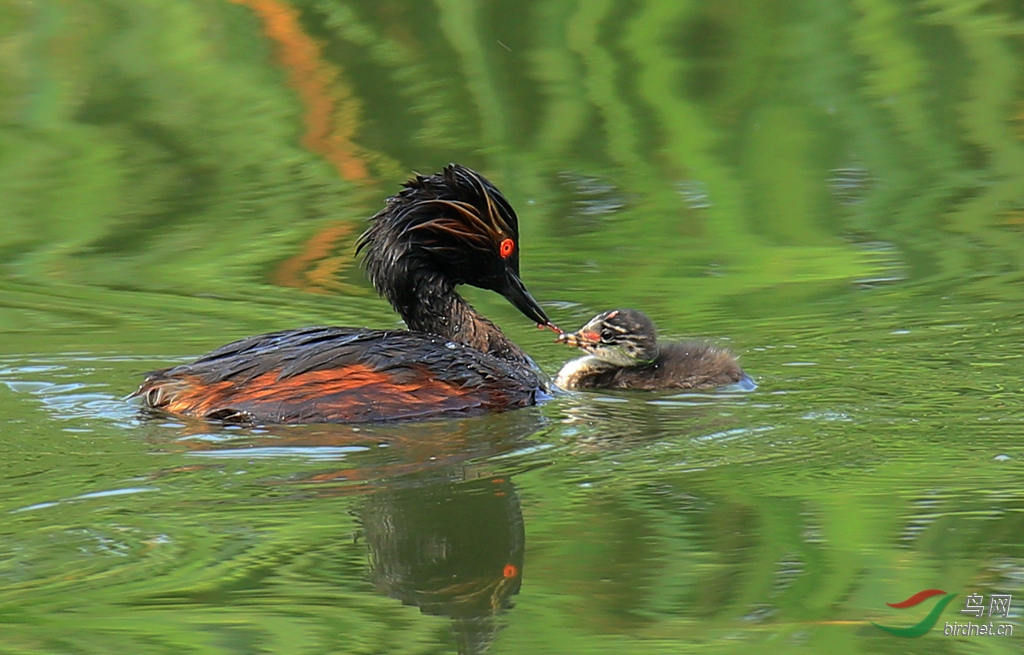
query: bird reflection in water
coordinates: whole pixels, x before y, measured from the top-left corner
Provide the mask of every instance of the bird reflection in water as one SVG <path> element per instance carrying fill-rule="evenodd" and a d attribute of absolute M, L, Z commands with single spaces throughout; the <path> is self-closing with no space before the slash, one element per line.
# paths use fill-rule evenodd
<path fill-rule="evenodd" d="M 303 496 L 311 500 L 350 497 L 361 527 L 360 540 L 368 550 L 368 576 L 381 593 L 418 608 L 425 614 L 450 617 L 460 653 L 486 653 L 503 623 L 498 616 L 512 605 L 512 597 L 519 592 L 523 570 L 525 535 L 522 510 L 507 468 L 524 469 L 512 463 L 515 450 L 530 446 L 549 421 L 537 412 L 526 410 L 481 417 L 410 424 L 353 427 L 341 425 L 276 426 L 268 432 L 249 430 L 209 432 L 209 425 L 187 424 L 169 441 L 166 425 L 151 436 L 161 449 L 189 452 L 194 457 L 230 458 L 277 457 L 283 462 L 296 461 L 294 473 L 282 475 L 280 466 L 263 484 L 294 489 L 293 501 Z M 346 452 L 313 473 L 300 457 L 304 452 L 311 456 L 329 449 Z M 186 473 L 178 468 L 154 472 L 153 477 Z"/>
<path fill-rule="evenodd" d="M 512 606 L 512 597 L 519 592 L 523 567 L 525 534 L 522 512 L 514 486 L 507 477 L 486 477 L 466 482 L 442 482 L 427 486 L 411 486 L 380 492 L 369 497 L 361 512 L 364 535 L 369 551 L 371 577 L 379 590 L 407 605 L 417 606 L 424 614 L 451 617 L 460 653 L 482 653 L 487 651 L 501 625 L 496 616 Z"/>

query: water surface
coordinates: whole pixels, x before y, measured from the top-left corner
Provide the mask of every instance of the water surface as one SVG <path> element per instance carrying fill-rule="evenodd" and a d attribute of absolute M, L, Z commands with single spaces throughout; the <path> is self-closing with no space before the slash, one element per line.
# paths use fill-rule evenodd
<path fill-rule="evenodd" d="M 742 2 L 237 0 L 111 0 L 91 3 L 21 2 L 0 7 L 0 630 L 0 652 L 39 653 L 1017 653 L 1024 637 L 1024 414 L 1021 409 L 1024 236 L 1024 98 L 1021 81 L 1024 13 L 1015 3 L 858 1 L 819 3 Z M 535 408 L 482 417 L 397 425 L 237 428 L 142 415 L 126 398 L 147 370 L 182 362 L 237 337 L 310 324 L 396 327 L 399 319 L 366 283 L 352 249 L 363 223 L 412 171 L 433 172 L 452 160 L 480 169 L 503 190 L 520 213 L 523 279 L 558 324 L 573 329 L 604 308 L 633 305 L 653 315 L 665 337 L 708 337 L 735 350 L 759 386 L 755 392 L 568 394 Z M 465 294 L 553 374 L 570 354 L 495 294 L 469 289 Z M 958 594 L 929 634 L 914 640 L 890 636 L 870 624 L 907 627 L 924 618 L 934 601 L 900 611 L 886 607 L 928 587 Z M 960 612 L 968 595 L 1014 594 L 1009 616 L 976 619 Z M 1013 637 L 943 637 L 944 622 L 1010 623 Z"/>

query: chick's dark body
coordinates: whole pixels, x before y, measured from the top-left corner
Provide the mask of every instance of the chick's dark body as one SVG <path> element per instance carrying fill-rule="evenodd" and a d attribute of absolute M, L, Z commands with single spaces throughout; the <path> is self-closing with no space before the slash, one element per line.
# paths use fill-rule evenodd
<path fill-rule="evenodd" d="M 685 389 L 705 389 L 729 385 L 742 380 L 747 376 L 730 353 L 713 345 L 697 341 L 660 344 L 658 356 L 653 362 L 631 366 L 608 368 L 595 367 L 575 378 L 572 388 L 585 389 L 623 389 L 646 390 Z"/>
<path fill-rule="evenodd" d="M 662 342 L 658 340 L 656 327 L 650 317 L 636 309 L 615 309 L 600 313 L 575 333 L 562 333 L 558 340 L 588 352 L 587 356 L 567 362 L 555 377 L 555 384 L 566 389 L 633 389 L 638 390 L 707 389 L 737 383 L 748 390 L 757 387 L 740 366 L 733 354 L 728 350 L 703 341 Z"/>

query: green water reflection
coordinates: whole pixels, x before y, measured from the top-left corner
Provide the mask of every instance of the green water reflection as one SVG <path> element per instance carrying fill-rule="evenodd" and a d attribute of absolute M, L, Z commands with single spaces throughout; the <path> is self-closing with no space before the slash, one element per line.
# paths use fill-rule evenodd
<path fill-rule="evenodd" d="M 1017 653 L 1024 638 L 1024 414 L 1021 409 L 1024 275 L 1024 9 L 1016 2 L 858 0 L 811 3 L 716 1 L 106 0 L 86 3 L 21 1 L 0 5 L 0 579 L 0 651 L 7 653 L 726 653 Z M 315 426 L 245 430 L 143 417 L 124 400 L 144 373 L 249 334 L 317 323 L 391 328 L 399 320 L 366 283 L 352 251 L 362 223 L 412 170 L 434 172 L 450 160 L 477 167 L 503 189 L 521 216 L 523 278 L 556 322 L 572 328 L 612 305 L 643 308 L 668 336 L 712 336 L 735 349 L 760 386 L 754 393 L 565 395 L 537 408 L 472 419 L 397 426 Z M 552 373 L 571 355 L 494 294 L 466 289 L 466 295 Z M 967 594 L 1014 594 L 1012 637 L 945 637 L 943 622 L 981 621 L 958 612 Z M 884 606 L 932 587 L 959 594 L 931 633 L 914 640 L 889 636 L 869 624 L 912 626 L 932 605 L 897 611 Z"/>

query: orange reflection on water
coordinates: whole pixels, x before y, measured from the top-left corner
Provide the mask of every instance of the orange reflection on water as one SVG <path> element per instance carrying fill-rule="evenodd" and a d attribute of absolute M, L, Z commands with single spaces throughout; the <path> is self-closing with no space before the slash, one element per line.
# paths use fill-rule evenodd
<path fill-rule="evenodd" d="M 262 22 L 264 34 L 279 46 L 277 54 L 280 63 L 289 72 L 289 83 L 297 91 L 306 110 L 305 119 L 306 132 L 302 144 L 312 151 L 322 155 L 333 164 L 342 178 L 354 182 L 367 181 L 369 174 L 361 150 L 353 141 L 359 122 L 360 105 L 348 86 L 343 83 L 336 68 L 322 59 L 320 45 L 302 30 L 299 21 L 299 12 L 285 2 L 278 0 L 229 0 L 246 6 L 254 12 Z"/>
<path fill-rule="evenodd" d="M 273 283 L 282 286 L 298 288 L 313 292 L 323 293 L 329 290 L 352 291 L 349 286 L 337 280 L 337 276 L 351 265 L 352 259 L 350 250 L 342 254 L 336 254 L 342 246 L 348 243 L 348 238 L 356 226 L 350 222 L 338 222 L 327 225 L 304 243 L 300 252 L 281 263 L 274 272 L 272 279 Z"/>

